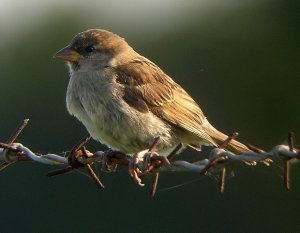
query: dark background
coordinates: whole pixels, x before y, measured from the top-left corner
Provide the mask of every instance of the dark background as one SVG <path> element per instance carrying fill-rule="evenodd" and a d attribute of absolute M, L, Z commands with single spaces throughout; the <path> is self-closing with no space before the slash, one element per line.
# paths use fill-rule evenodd
<path fill-rule="evenodd" d="M 163 1 L 140 2 L 128 1 L 64 1 L 28 1 L 20 2 L 3 0 L 1 4 L 0 39 L 0 139 L 5 141 L 21 120 L 28 117 L 32 122 L 18 140 L 38 152 L 60 152 L 70 149 L 86 132 L 83 126 L 67 113 L 65 106 L 65 93 L 68 80 L 67 70 L 62 62 L 51 59 L 53 54 L 68 43 L 73 34 L 91 28 L 105 28 L 123 36 L 136 50 L 156 63 L 191 94 L 200 105 L 211 123 L 227 134 L 237 130 L 240 134 L 239 139 L 259 146 L 267 150 L 280 143 L 286 143 L 286 135 L 292 129 L 300 139 L 299 108 L 300 42 L 300 7 L 297 1 L 280 0 L 252 1 Z M 160 191 L 154 199 L 148 197 L 150 177 L 146 178 L 146 188 L 140 188 L 130 179 L 124 167 L 113 174 L 100 173 L 107 187 L 104 191 L 99 190 L 89 178 L 79 173 L 75 173 L 51 179 L 44 176 L 46 172 L 58 168 L 39 164 L 15 164 L 0 173 L 0 232 L 273 232 L 299 232 L 300 167 L 296 163 L 292 168 L 292 191 L 286 191 L 282 184 L 282 164 L 278 161 L 269 168 L 262 165 L 255 167 L 238 164 L 233 167 L 234 173 L 228 176 L 224 195 L 218 192 L 216 179 L 212 177 L 202 177 L 192 183 L 166 191 Z M 196 174 L 164 173 L 161 177 L 159 189 L 170 187 L 198 178 Z M 106 148 L 98 143 L 92 142 L 87 145 L 93 151 Z M 195 152 L 188 151 L 183 157 Z"/>

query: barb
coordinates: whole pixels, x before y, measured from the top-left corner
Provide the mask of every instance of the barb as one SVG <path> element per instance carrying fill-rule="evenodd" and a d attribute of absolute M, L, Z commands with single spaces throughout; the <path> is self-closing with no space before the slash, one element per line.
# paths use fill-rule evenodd
<path fill-rule="evenodd" d="M 179 152 L 183 145 L 181 143 L 177 145 L 177 146 L 167 157 L 168 160 L 171 161 L 175 158 L 174 157 L 177 153 L 178 152 Z"/>
<path fill-rule="evenodd" d="M 245 144 L 248 148 L 249 149 L 254 152 L 258 153 L 262 153 L 265 151 L 253 145 L 249 144 Z"/>
<path fill-rule="evenodd" d="M 92 164 L 87 163 L 86 166 L 92 178 L 95 182 L 97 186 L 103 189 L 105 187 L 103 183 L 101 182 L 99 178 L 94 171 L 91 165 Z M 84 146 L 81 149 L 83 153 L 83 156 L 86 158 L 88 158 L 92 156 L 92 155 L 90 156 L 88 152 Z"/>
<path fill-rule="evenodd" d="M 284 185 L 287 190 L 290 190 L 290 166 L 291 158 L 288 158 L 284 160 Z M 288 135 L 288 141 L 289 149 L 292 153 L 294 150 L 294 133 L 292 132 L 291 131 Z"/>
<path fill-rule="evenodd" d="M 9 149 L 10 145 L 14 142 L 24 129 L 27 125 L 29 121 L 29 119 L 24 119 L 23 121 L 17 129 L 10 137 L 7 141 L 7 148 L 5 149 Z M 4 170 L 6 168 L 15 161 L 6 161 L 2 163 L 0 163 L 0 171 Z M 5 148 L 4 146 L 3 148 Z"/>
<path fill-rule="evenodd" d="M 224 192 L 225 186 L 225 181 L 226 167 L 222 167 L 219 172 L 219 190 L 222 194 Z M 220 144 L 218 148 L 221 149 L 225 149 L 231 141 L 235 139 L 238 135 L 238 132 L 233 132 L 228 138 L 224 140 L 224 142 Z M 227 157 L 221 157 L 217 159 L 215 159 L 209 164 L 207 166 L 206 172 L 207 172 L 209 168 L 210 168 L 216 164 L 221 162 L 225 162 L 227 159 Z M 202 172 L 201 174 L 203 174 Z"/>
<path fill-rule="evenodd" d="M 160 140 L 160 136 L 159 136 L 155 138 L 153 144 L 150 146 L 149 151 L 150 153 L 154 152 L 157 148 L 159 144 Z"/>
<path fill-rule="evenodd" d="M 156 193 L 157 189 L 158 181 L 160 173 L 158 172 L 157 171 L 154 175 L 152 182 L 150 194 L 151 197 L 154 197 Z"/>
<path fill-rule="evenodd" d="M 8 144 L 10 144 L 14 142 L 24 129 L 27 125 L 29 121 L 29 119 L 24 119 L 23 121 L 17 129 L 11 136 L 8 140 L 7 143 Z"/>
<path fill-rule="evenodd" d="M 150 194 L 151 197 L 154 197 L 157 191 L 157 189 L 159 177 L 160 174 L 157 171 L 154 175 L 152 182 Z M 182 148 L 182 144 L 181 143 L 177 145 L 165 159 L 164 165 L 165 164 L 170 164 L 170 161 L 173 160 L 174 157 L 178 151 Z M 156 161 L 156 164 L 154 163 L 151 168 L 154 169 L 155 165 L 158 167 L 162 165 L 163 165 L 163 163 L 159 161 Z M 158 163 L 159 162 L 161 163 Z"/>
<path fill-rule="evenodd" d="M 219 190 L 222 194 L 224 192 L 225 186 L 225 177 L 226 171 L 225 167 L 224 167 L 220 169 L 219 176 Z"/>
<path fill-rule="evenodd" d="M 225 149 L 227 147 L 229 143 L 239 135 L 238 132 L 233 132 L 232 134 L 228 136 L 226 140 L 218 146 L 218 148 L 223 149 Z"/>

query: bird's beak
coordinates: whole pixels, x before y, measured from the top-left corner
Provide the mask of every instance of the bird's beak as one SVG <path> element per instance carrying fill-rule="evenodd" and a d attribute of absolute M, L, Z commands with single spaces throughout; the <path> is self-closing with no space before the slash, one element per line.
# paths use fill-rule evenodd
<path fill-rule="evenodd" d="M 77 52 L 71 49 L 70 46 L 66 46 L 66 47 L 58 51 L 53 57 L 56 58 L 61 59 L 65 61 L 73 62 L 78 61 L 84 57 Z"/>

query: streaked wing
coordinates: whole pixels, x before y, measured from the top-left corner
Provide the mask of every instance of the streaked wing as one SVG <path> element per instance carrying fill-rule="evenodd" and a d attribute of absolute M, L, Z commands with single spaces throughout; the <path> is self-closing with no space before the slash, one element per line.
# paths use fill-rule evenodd
<path fill-rule="evenodd" d="M 214 144 L 214 142 L 203 129 L 202 125 L 205 119 L 204 115 L 200 108 L 192 98 L 177 84 L 158 67 L 153 63 L 142 57 L 141 57 L 125 65 L 116 67 L 117 77 L 116 81 L 124 86 L 124 94 L 123 99 L 132 107 L 141 112 L 146 112 L 150 111 L 155 114 L 155 115 L 177 127 L 190 132 L 197 136 L 203 140 Z"/>

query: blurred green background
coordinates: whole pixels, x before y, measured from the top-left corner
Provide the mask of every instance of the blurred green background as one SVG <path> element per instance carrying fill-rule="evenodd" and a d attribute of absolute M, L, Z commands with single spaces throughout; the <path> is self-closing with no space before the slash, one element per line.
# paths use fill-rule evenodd
<path fill-rule="evenodd" d="M 0 107 L 0 139 L 5 141 L 21 120 L 28 117 L 31 121 L 29 126 L 18 140 L 38 152 L 61 152 L 69 149 L 87 133 L 84 127 L 67 113 L 65 106 L 65 93 L 69 75 L 63 63 L 52 59 L 52 55 L 59 49 L 66 45 L 74 34 L 90 28 L 104 28 L 123 36 L 139 52 L 155 62 L 190 93 L 201 106 L 211 123 L 227 134 L 238 130 L 240 140 L 254 144 L 267 150 L 280 143 L 286 143 L 287 133 L 292 129 L 300 139 L 299 109 L 300 45 L 300 1 L 276 0 L 236 0 L 224 1 L 220 0 L 178 1 L 168 0 L 128 1 L 34 1 L 0 0 Z M 104 191 L 99 190 L 90 179 L 79 173 L 75 173 L 51 179 L 44 176 L 47 171 L 58 168 L 39 164 L 15 164 L 0 173 L 1 198 L 0 232 L 273 232 L 300 232 L 300 208 L 298 203 L 300 194 L 299 163 L 292 167 L 292 190 L 288 192 L 282 187 L 282 164 L 277 162 L 271 167 L 238 165 L 234 166 L 234 174 L 228 176 L 225 193 L 221 195 L 217 189 L 217 180 L 213 177 L 202 177 L 195 182 L 166 191 L 161 190 L 198 178 L 195 174 L 166 173 L 161 176 L 158 195 L 153 199 L 148 198 L 150 178 L 146 178 L 146 188 L 140 188 L 128 177 L 125 167 L 112 174 L 100 173 L 107 187 Z M 106 148 L 98 143 L 92 142 L 87 145 L 93 151 Z M 195 156 L 195 152 L 187 151 L 180 156 Z M 299 138 L 296 142 L 299 147 Z"/>

